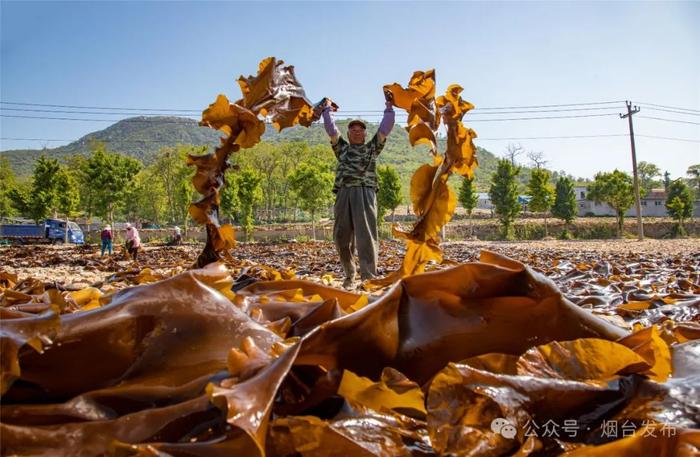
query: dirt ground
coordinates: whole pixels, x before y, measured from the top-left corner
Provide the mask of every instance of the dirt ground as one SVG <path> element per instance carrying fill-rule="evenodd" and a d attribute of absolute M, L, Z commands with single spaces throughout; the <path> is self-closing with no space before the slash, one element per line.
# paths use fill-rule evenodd
<path fill-rule="evenodd" d="M 43 281 L 82 287 L 99 282 L 116 272 L 147 267 L 161 272 L 186 269 L 195 259 L 202 245 L 188 245 L 176 247 L 149 245 L 144 247 L 137 262 L 125 260 L 120 253 L 101 257 L 97 246 L 67 246 L 32 245 L 16 247 L 0 247 L 0 267 L 23 278 L 33 277 Z M 596 262 L 610 259 L 627 263 L 646 261 L 662 264 L 680 257 L 697 269 L 700 255 L 700 239 L 686 239 L 664 240 L 649 239 L 642 241 L 624 239 L 620 240 L 602 240 L 562 241 L 558 240 L 506 242 L 502 241 L 467 241 L 442 243 L 447 266 L 477 260 L 480 250 L 487 250 L 511 257 L 541 270 L 546 270 L 562 260 Z M 267 266 L 280 270 L 292 270 L 299 277 L 316 281 L 330 274 L 336 281 L 342 274 L 333 244 L 329 242 L 285 243 L 240 243 L 232 252 L 234 259 Z M 399 241 L 381 242 L 379 271 L 383 274 L 397 268 L 403 255 L 403 243 Z"/>

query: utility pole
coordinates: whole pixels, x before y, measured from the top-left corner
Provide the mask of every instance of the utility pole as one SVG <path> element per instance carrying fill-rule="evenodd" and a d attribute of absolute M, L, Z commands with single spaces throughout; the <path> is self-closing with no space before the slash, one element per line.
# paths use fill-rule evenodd
<path fill-rule="evenodd" d="M 635 202 L 637 217 L 637 224 L 638 240 L 644 240 L 644 234 L 641 210 L 641 204 L 637 166 L 636 153 L 633 128 L 632 115 L 637 113 L 641 110 L 636 105 L 632 110 L 632 102 L 626 100 L 627 114 L 620 114 L 620 118 L 628 118 L 631 146 L 633 170 L 633 184 L 635 196 Z"/>

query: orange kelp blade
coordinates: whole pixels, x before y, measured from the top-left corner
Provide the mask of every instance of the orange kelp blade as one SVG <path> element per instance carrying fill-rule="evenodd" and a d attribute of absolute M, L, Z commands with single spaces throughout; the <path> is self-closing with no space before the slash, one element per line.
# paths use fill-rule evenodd
<path fill-rule="evenodd" d="M 195 188 L 203 197 L 190 207 L 190 213 L 198 223 L 206 224 L 207 242 L 194 267 L 201 267 L 221 259 L 221 252 L 227 252 L 235 243 L 232 227 L 219 227 L 219 194 L 225 183 L 225 171 L 229 166 L 227 161 L 230 154 L 242 148 L 250 148 L 259 143 L 265 130 L 265 122 L 260 117 L 270 117 L 274 126 L 279 130 L 299 124 L 307 127 L 320 116 L 320 111 L 315 109 L 306 98 L 303 88 L 296 78 L 293 66 L 284 66 L 284 62 L 273 57 L 268 57 L 259 63 L 257 75 L 245 78 L 241 76 L 238 81 L 243 97 L 235 103 L 231 104 L 226 96 L 221 95 L 203 112 L 200 124 L 220 130 L 226 135 L 222 140 L 222 144 L 214 154 L 196 158 L 192 157 L 188 158 L 188 165 L 198 166 L 193 181 Z"/>
<path fill-rule="evenodd" d="M 284 62 L 273 57 L 269 57 L 260 62 L 257 76 L 240 77 L 238 81 L 244 98 L 237 103 L 248 108 L 257 115 L 269 116 L 278 131 L 299 124 L 307 127 L 316 119 L 312 105 L 307 99 L 303 88 L 296 78 L 293 65 L 284 66 Z"/>
<path fill-rule="evenodd" d="M 404 89 L 400 84 L 395 83 L 383 86 L 385 91 L 389 91 L 393 94 L 394 105 L 407 111 L 410 111 L 415 100 L 422 99 L 429 100 L 434 99 L 435 91 L 435 69 L 424 71 L 415 71 L 409 82 L 408 87 Z"/>
<path fill-rule="evenodd" d="M 411 145 L 428 144 L 434 157 L 434 165 L 423 165 L 416 172 L 411 180 L 410 193 L 414 211 L 419 218 L 410 232 L 394 232 L 408 240 L 407 250 L 400 269 L 384 278 L 370 281 L 363 286 L 368 289 L 376 289 L 390 284 L 407 275 L 422 273 L 429 261 L 442 261 L 439 232 L 453 216 L 456 206 L 456 195 L 447 185 L 447 178 L 454 172 L 471 177 L 477 165 L 473 140 L 477 135 L 473 130 L 465 128 L 461 122 L 462 115 L 475 107 L 461 98 L 462 87 L 454 84 L 449 87 L 444 95 L 435 100 L 435 74 L 432 70 L 427 72 L 415 72 L 406 90 L 396 83 L 383 87 L 394 95 L 394 105 L 409 111 L 407 128 Z M 441 118 L 447 126 L 447 149 L 443 155 L 437 155 L 436 132 Z"/>
<path fill-rule="evenodd" d="M 613 340 L 626 336 L 626 332 L 579 308 L 564 298 L 549 280 L 512 260 L 491 256 L 492 264 L 480 263 L 466 264 L 450 269 L 406 277 L 397 283 L 378 300 L 349 315 L 344 316 L 316 329 L 304 338 L 298 360 L 300 364 L 318 364 L 329 370 L 341 367 L 375 380 L 385 365 L 395 368 L 411 379 L 420 383 L 427 381 L 450 361 L 458 361 L 480 354 L 494 352 L 520 355 L 534 345 L 545 344 L 552 341 L 591 337 Z M 363 355 L 372 353 L 373 357 L 369 359 Z"/>

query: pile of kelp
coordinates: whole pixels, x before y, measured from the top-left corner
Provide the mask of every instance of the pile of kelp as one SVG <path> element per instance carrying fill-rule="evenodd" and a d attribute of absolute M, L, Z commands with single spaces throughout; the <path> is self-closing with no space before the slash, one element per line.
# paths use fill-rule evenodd
<path fill-rule="evenodd" d="M 402 279 L 377 299 L 299 280 L 258 281 L 240 289 L 220 262 L 163 279 L 144 276 L 144 284 L 103 296 L 98 290 L 41 292 L 5 273 L 1 278 L 0 337 L 2 388 L 2 455 L 100 456 L 342 455 L 697 455 L 700 449 L 700 332 L 696 325 L 670 322 L 626 332 L 566 300 L 549 279 L 520 263 L 483 251 L 480 261 Z"/>

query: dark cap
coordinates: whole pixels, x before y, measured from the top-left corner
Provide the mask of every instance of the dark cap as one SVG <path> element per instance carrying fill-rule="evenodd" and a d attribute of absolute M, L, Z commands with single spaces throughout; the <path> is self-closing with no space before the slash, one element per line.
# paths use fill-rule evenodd
<path fill-rule="evenodd" d="M 367 127 L 364 121 L 357 119 L 354 120 L 352 120 L 348 125 L 348 129 L 352 128 L 354 125 L 358 125 L 362 127 L 365 131 Z"/>

